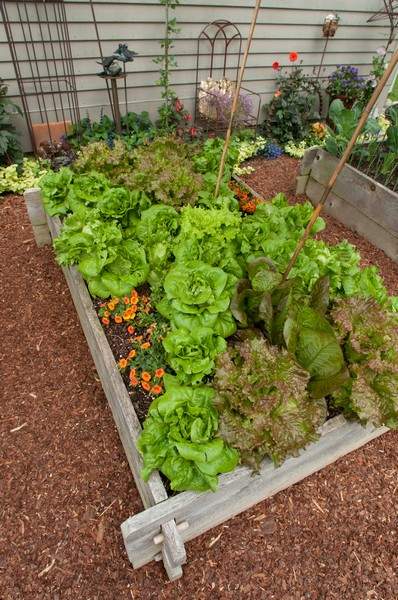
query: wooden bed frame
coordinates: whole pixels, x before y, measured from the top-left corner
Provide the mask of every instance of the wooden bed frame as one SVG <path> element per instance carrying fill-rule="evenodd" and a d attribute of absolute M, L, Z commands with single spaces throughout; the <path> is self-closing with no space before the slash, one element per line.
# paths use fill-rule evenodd
<path fill-rule="evenodd" d="M 372 426 L 362 427 L 358 422 L 348 422 L 341 416 L 332 418 L 321 427 L 319 441 L 310 445 L 296 458 L 289 458 L 277 469 L 268 459 L 263 462 L 260 472 L 254 476 L 248 467 L 239 466 L 232 472 L 220 476 L 217 492 L 183 492 L 169 497 L 158 472 L 153 473 L 147 483 L 139 476 L 143 462 L 135 444 L 141 432 L 141 426 L 98 317 L 83 278 L 74 267 L 68 268 L 62 267 L 63 271 L 101 382 L 113 415 L 126 456 L 144 507 L 143 511 L 129 518 L 120 525 L 128 556 L 135 569 L 155 560 L 162 560 L 170 581 L 182 576 L 182 565 L 187 561 L 184 543 L 282 490 L 287 488 L 388 431 L 386 427 L 376 428 Z M 40 189 L 30 189 L 25 192 L 26 205 L 38 246 L 50 243 L 59 233 L 62 222 L 57 218 L 46 217 L 43 207 Z"/>

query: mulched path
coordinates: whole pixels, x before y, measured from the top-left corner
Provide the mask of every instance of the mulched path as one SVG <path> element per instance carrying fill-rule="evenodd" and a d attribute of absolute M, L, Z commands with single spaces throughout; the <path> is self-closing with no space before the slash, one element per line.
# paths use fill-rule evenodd
<path fill-rule="evenodd" d="M 0 352 L 2 399 L 0 425 L 0 600 L 94 600 L 201 599 L 328 600 L 397 600 L 398 580 L 397 535 L 397 463 L 398 433 L 391 432 L 311 477 L 187 544 L 188 558 L 181 581 L 168 583 L 161 565 L 154 563 L 135 572 L 128 563 L 119 528 L 121 522 L 142 507 L 63 277 L 55 262 L 50 248 L 37 249 L 21 197 L 9 197 L 0 203 L 0 262 L 2 338 Z M 274 162 L 270 172 L 278 192 L 285 187 Z M 285 188 L 294 188 L 291 172 Z"/>

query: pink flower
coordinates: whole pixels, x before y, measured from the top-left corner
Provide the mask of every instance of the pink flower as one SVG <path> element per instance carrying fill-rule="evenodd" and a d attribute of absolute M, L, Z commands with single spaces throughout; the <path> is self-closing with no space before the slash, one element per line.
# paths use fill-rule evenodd
<path fill-rule="evenodd" d="M 281 96 L 281 92 L 279 89 L 275 91 L 274 96 L 275 98 L 279 98 L 277 97 Z"/>
<path fill-rule="evenodd" d="M 197 134 L 197 129 L 195 127 L 191 127 L 189 130 L 189 135 L 190 133 L 191 137 L 195 137 Z"/>
<path fill-rule="evenodd" d="M 191 114 L 187 113 L 184 116 L 185 121 L 191 121 L 192 119 L 192 118 Z"/>
<path fill-rule="evenodd" d="M 180 113 L 183 108 L 183 103 L 178 99 L 176 99 L 175 104 L 175 110 Z"/>
<path fill-rule="evenodd" d="M 280 68 L 280 63 L 278 61 L 274 61 L 272 64 L 272 69 L 276 71 L 278 71 Z"/>

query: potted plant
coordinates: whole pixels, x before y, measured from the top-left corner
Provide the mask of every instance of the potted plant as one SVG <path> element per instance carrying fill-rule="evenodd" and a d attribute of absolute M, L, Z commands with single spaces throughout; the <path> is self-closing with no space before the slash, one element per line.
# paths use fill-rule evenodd
<path fill-rule="evenodd" d="M 358 68 L 350 65 L 338 65 L 336 70 L 328 77 L 328 84 L 326 89 L 331 101 L 338 99 L 342 100 L 346 108 L 351 108 L 356 100 L 360 98 L 366 85 L 365 78 L 359 74 Z"/>

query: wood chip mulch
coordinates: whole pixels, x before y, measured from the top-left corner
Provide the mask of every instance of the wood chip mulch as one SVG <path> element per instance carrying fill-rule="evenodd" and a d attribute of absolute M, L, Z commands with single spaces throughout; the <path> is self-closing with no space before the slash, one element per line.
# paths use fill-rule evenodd
<path fill-rule="evenodd" d="M 0 198 L 0 263 L 2 335 L 0 353 L 1 377 L 0 462 L 0 600 L 109 600 L 186 599 L 343 600 L 398 600 L 397 513 L 398 478 L 397 473 L 398 433 L 391 432 L 296 485 L 187 544 L 188 560 L 182 580 L 168 583 L 161 565 L 155 562 L 135 572 L 129 564 L 118 527 L 122 521 L 142 508 L 65 282 L 49 248 L 37 249 L 21 197 Z M 284 160 L 277 174 L 275 161 L 270 172 L 276 192 L 283 188 Z M 294 187 L 291 170 L 285 184 Z"/>

